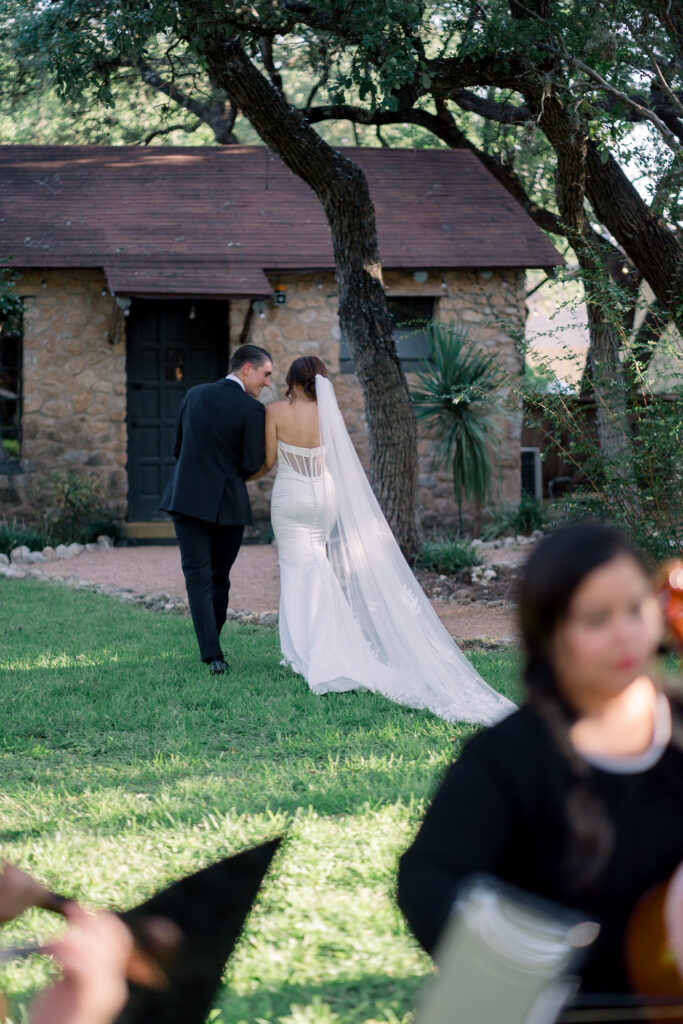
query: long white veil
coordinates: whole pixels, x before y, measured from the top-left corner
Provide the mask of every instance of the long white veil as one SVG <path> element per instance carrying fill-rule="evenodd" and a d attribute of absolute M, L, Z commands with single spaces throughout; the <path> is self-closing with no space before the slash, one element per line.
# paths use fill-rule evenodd
<path fill-rule="evenodd" d="M 457 647 L 437 616 L 402 555 L 366 477 L 339 410 L 333 386 L 326 377 L 315 376 L 321 443 L 325 448 L 326 467 L 334 490 L 337 513 L 328 544 L 330 562 L 352 611 L 378 662 L 392 669 L 392 691 L 385 694 L 393 700 L 414 707 L 427 708 L 448 721 L 466 721 L 489 724 L 509 714 L 516 706 L 489 686 Z M 368 680 L 368 688 L 386 691 Z"/>

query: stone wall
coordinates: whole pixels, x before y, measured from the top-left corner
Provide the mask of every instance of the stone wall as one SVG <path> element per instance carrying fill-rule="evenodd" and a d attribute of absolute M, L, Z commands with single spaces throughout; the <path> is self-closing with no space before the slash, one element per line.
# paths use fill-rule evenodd
<path fill-rule="evenodd" d="M 125 517 L 127 508 L 126 435 L 125 320 L 105 287 L 104 275 L 97 270 L 57 271 L 23 273 L 18 288 L 25 301 L 25 331 L 23 351 L 23 401 L 22 476 L 17 476 L 17 487 L 26 495 L 37 477 L 51 469 L 79 468 L 97 472 L 102 478 L 112 511 Z M 249 315 L 249 299 L 230 301 L 230 348 L 246 340 L 268 348 L 274 359 L 273 387 L 262 395 L 267 402 L 284 397 L 284 376 L 294 357 L 316 353 L 326 362 L 352 437 L 365 467 L 368 463 L 367 429 L 362 391 L 354 375 L 339 372 L 340 335 L 334 274 L 271 275 L 271 284 L 286 286 L 286 305 L 263 304 L 263 315 Z M 430 272 L 425 282 L 419 283 L 408 273 L 386 272 L 385 281 L 388 296 L 434 296 L 436 318 L 446 321 L 455 316 L 472 327 L 474 340 L 493 353 L 506 371 L 519 372 L 519 361 L 512 337 L 524 330 L 524 273 L 486 271 L 479 273 L 457 272 Z M 449 528 L 457 515 L 450 473 L 435 468 L 429 440 L 420 437 L 420 499 L 425 527 Z M 496 501 L 518 502 L 520 487 L 519 458 L 521 411 L 518 403 L 510 402 L 500 415 L 501 441 L 496 451 L 500 467 Z M 267 523 L 273 474 L 249 485 L 255 516 L 262 526 Z"/>
<path fill-rule="evenodd" d="M 314 274 L 270 279 L 286 286 L 287 304 L 278 307 L 266 302 L 262 315 L 252 318 L 248 341 L 265 346 L 273 355 L 275 368 L 268 401 L 284 397 L 284 376 L 291 361 L 299 355 L 317 354 L 325 361 L 336 389 L 338 401 L 363 464 L 368 465 L 368 437 L 362 390 L 353 374 L 340 373 L 339 358 L 340 335 L 335 282 L 333 274 Z M 416 283 L 410 273 L 386 271 L 385 285 L 388 296 L 429 296 L 435 299 L 435 318 L 446 321 L 456 317 L 472 328 L 473 340 L 494 353 L 500 365 L 509 372 L 519 373 L 521 366 L 513 338 L 523 332 L 525 316 L 524 274 L 516 271 L 498 272 L 431 272 L 425 282 Z M 451 473 L 436 468 L 431 446 L 422 429 L 419 444 L 419 496 L 425 528 L 452 528 L 457 517 Z M 501 397 L 505 404 L 497 421 L 501 432 L 496 454 L 499 468 L 496 477 L 494 503 L 520 501 L 520 454 L 521 404 L 507 395 Z M 267 520 L 272 479 L 271 475 L 249 485 L 256 518 Z M 231 347 L 236 344 L 243 327 L 248 303 L 232 303 Z M 408 374 L 409 385 L 415 381 L 414 374 Z"/>
<path fill-rule="evenodd" d="M 23 474 L 16 478 L 17 489 L 24 498 L 29 498 L 38 478 L 51 469 L 82 469 L 96 472 L 101 478 L 112 513 L 125 516 L 127 494 L 126 451 L 126 422 L 125 334 L 122 314 L 107 291 L 103 272 L 96 270 L 25 271 L 16 288 L 24 299 L 22 455 Z"/>

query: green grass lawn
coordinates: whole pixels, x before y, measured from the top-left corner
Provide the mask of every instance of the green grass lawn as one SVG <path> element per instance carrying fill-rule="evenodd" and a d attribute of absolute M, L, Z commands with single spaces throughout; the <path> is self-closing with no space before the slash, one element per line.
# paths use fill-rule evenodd
<path fill-rule="evenodd" d="M 212 677 L 198 659 L 190 620 L 56 584 L 0 579 L 0 852 L 59 891 L 93 906 L 128 907 L 178 876 L 279 833 L 287 836 L 231 963 L 214 1015 L 217 1022 L 312 1022 L 398 1022 L 411 1013 L 429 963 L 410 936 L 393 899 L 396 860 L 411 838 L 438 776 L 472 730 L 469 726 L 452 726 L 427 713 L 402 708 L 367 692 L 314 697 L 301 679 L 280 665 L 276 630 L 228 625 L 224 637 L 234 668 L 227 677 Z M 0 987 L 9 996 L 13 1022 L 23 1021 L 30 996 L 49 977 L 49 961 L 37 956 L 0 970 Z M 518 700 L 514 651 L 472 652 L 471 660 L 492 685 Z M 37 910 L 3 930 L 2 944 L 48 937 L 60 924 Z"/>

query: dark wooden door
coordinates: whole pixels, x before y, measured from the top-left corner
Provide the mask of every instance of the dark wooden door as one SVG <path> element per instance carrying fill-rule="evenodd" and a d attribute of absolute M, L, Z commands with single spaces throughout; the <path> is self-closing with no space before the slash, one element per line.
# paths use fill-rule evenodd
<path fill-rule="evenodd" d="M 133 299 L 127 325 L 127 395 L 129 521 L 151 521 L 165 518 L 158 505 L 175 462 L 172 451 L 177 413 L 185 391 L 193 385 L 213 381 L 227 373 L 229 353 L 228 302 L 213 301 L 152 300 Z"/>

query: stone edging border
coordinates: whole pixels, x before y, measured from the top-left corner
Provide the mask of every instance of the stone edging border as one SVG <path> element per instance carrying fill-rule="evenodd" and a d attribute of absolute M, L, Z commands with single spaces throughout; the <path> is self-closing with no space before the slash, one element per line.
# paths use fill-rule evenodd
<path fill-rule="evenodd" d="M 173 612 L 187 616 L 189 612 L 187 600 L 175 597 L 162 590 L 141 594 L 128 587 L 118 587 L 113 584 L 96 584 L 82 579 L 74 573 L 64 577 L 47 575 L 36 567 L 36 563 L 71 558 L 85 551 L 108 550 L 114 546 L 112 539 L 102 534 L 95 543 L 60 545 L 56 548 L 45 548 L 40 552 L 32 552 L 25 546 L 13 549 L 9 558 L 0 552 L 0 578 L 19 579 L 31 578 L 48 582 L 61 583 L 74 589 L 90 591 L 114 597 L 123 602 L 139 604 L 154 611 Z M 255 625 L 273 628 L 277 626 L 279 617 L 275 610 L 260 613 L 247 609 L 229 609 L 226 619 L 243 625 Z M 495 640 L 489 637 L 479 637 L 458 642 L 462 650 L 477 649 L 492 650 L 510 647 L 514 640 Z M 500 542 L 479 543 L 481 547 L 497 547 L 510 546 Z M 476 579 L 485 585 L 488 580 Z M 527 543 L 536 538 L 526 538 Z"/>
<path fill-rule="evenodd" d="M 164 611 L 189 616 L 187 601 L 173 597 L 165 592 L 159 591 L 147 594 L 136 594 L 131 588 L 117 587 L 112 584 L 95 584 L 81 579 L 73 574 L 65 577 L 57 576 L 48 576 L 32 566 L 19 569 L 12 566 L 0 564 L 0 578 L 17 579 L 32 579 L 64 585 L 79 590 L 83 590 L 107 595 L 126 603 L 135 603 L 146 607 L 155 612 Z M 227 619 L 242 625 L 253 625 L 275 628 L 278 624 L 278 613 L 273 611 L 259 613 L 246 609 L 228 609 Z M 457 644 L 461 650 L 490 650 L 507 649 L 515 643 L 511 639 L 496 639 L 483 636 L 461 641 Z"/>
<path fill-rule="evenodd" d="M 189 614 L 188 601 L 173 596 L 163 591 L 158 591 L 140 594 L 127 587 L 119 587 L 113 584 L 95 584 L 85 580 L 74 574 L 63 577 L 47 575 L 36 565 L 46 562 L 71 558 L 83 552 L 111 549 L 114 545 L 110 537 L 101 535 L 96 542 L 84 545 L 77 543 L 44 548 L 40 551 L 30 551 L 26 545 L 13 549 L 9 556 L 0 553 L 0 577 L 15 579 L 33 578 L 47 582 L 61 583 L 74 589 L 86 590 L 114 597 L 124 602 L 136 603 L 155 611 L 172 611 L 185 615 Z M 227 618 L 240 624 L 257 625 L 272 627 L 277 626 L 278 612 L 271 611 L 260 613 L 247 609 L 228 609 Z"/>
<path fill-rule="evenodd" d="M 32 579 L 64 585 L 73 589 L 89 591 L 114 597 L 123 602 L 139 604 L 155 611 L 174 612 L 185 615 L 189 615 L 187 600 L 177 598 L 163 591 L 157 591 L 143 594 L 137 593 L 130 588 L 103 583 L 97 584 L 82 579 L 75 574 L 71 574 L 65 577 L 48 575 L 31 565 L 19 567 L 14 565 L 0 564 L 0 578 L 17 579 Z M 227 618 L 240 624 L 274 627 L 278 624 L 278 612 L 271 611 L 260 613 L 246 609 L 228 609 Z"/>

